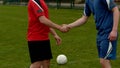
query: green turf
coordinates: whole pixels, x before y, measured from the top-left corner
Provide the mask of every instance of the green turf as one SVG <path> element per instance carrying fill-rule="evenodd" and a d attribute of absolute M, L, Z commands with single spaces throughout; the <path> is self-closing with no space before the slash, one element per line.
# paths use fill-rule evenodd
<path fill-rule="evenodd" d="M 61 33 L 60 31 L 56 30 L 62 39 L 62 43 L 60 46 L 56 46 L 54 38 L 50 35 L 52 48 L 53 55 L 53 59 L 51 61 L 51 68 L 101 68 L 99 63 L 99 59 L 98 59 L 95 40 L 96 40 L 96 33 L 94 21 L 92 16 L 91 16 L 88 22 L 82 26 L 77 28 L 72 29 L 67 33 Z M 0 68 L 28 68 L 30 64 L 29 56 L 28 51 L 26 38 L 27 26 L 28 19 L 27 16 L 27 7 L 25 6 L 0 6 Z M 81 17 L 82 15 L 83 10 L 69 9 L 57 9 L 51 8 L 49 9 L 50 15 L 50 19 L 54 22 L 59 24 L 63 24 L 63 23 L 67 24 L 72 22 Z M 64 65 L 59 65 L 56 63 L 56 59 L 57 55 L 61 54 L 61 53 L 66 55 L 68 59 L 68 63 Z M 113 68 L 120 68 L 119 64 L 120 62 L 120 45 L 118 41 L 118 50 L 117 55 L 118 59 L 116 61 L 112 61 L 112 64 Z M 120 32 L 120 29 L 119 30 Z"/>

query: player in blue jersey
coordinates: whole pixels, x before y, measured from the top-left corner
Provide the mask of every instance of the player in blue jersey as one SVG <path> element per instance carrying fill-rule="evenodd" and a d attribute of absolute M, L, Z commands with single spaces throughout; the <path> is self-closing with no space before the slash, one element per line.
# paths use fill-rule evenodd
<path fill-rule="evenodd" d="M 102 66 L 102 68 L 111 68 L 110 60 L 112 60 L 116 59 L 116 49 L 117 45 L 118 31 L 119 14 L 119 10 L 114 1 L 115 0 L 86 0 L 85 3 L 84 11 L 84 15 L 79 19 L 74 22 L 67 25 L 64 25 L 63 28 L 68 30 L 74 27 L 80 26 L 81 25 L 85 23 L 88 19 L 91 14 L 95 15 L 94 16 L 95 21 L 96 25 L 96 28 L 98 32 L 97 35 L 97 45 L 99 57 L 100 58 L 100 62 Z M 112 44 L 112 46 L 109 45 Z"/>

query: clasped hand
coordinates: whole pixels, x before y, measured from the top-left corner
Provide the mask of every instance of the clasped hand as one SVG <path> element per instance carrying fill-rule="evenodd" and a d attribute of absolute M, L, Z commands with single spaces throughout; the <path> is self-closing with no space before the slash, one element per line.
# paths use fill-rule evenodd
<path fill-rule="evenodd" d="M 60 31 L 64 33 L 69 31 L 70 29 L 68 25 L 66 24 L 62 24 L 61 29 L 60 27 Z"/>

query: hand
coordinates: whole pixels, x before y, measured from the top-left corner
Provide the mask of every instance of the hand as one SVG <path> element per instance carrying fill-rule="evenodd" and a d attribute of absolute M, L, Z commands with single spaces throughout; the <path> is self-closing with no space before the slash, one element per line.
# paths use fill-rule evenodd
<path fill-rule="evenodd" d="M 113 41 L 117 39 L 117 31 L 114 31 L 112 30 L 109 35 L 108 39 L 111 41 Z"/>
<path fill-rule="evenodd" d="M 54 36 L 54 37 L 56 41 L 56 44 L 59 45 L 60 45 L 62 41 L 61 38 L 57 35 Z"/>
<path fill-rule="evenodd" d="M 68 32 L 70 29 L 67 24 L 62 24 L 61 30 L 59 31 L 66 33 L 64 32 Z"/>

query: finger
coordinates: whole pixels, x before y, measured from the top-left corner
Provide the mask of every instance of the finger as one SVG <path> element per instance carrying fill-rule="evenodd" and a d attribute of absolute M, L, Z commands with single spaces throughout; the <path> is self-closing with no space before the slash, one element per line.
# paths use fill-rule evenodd
<path fill-rule="evenodd" d="M 57 41 L 57 45 L 60 45 L 62 43 L 59 41 Z"/>
<path fill-rule="evenodd" d="M 66 26 L 68 24 L 62 24 L 62 26 Z"/>
<path fill-rule="evenodd" d="M 61 43 L 61 39 L 57 39 L 57 45 L 60 45 Z"/>

